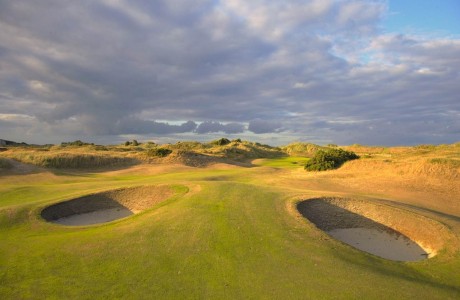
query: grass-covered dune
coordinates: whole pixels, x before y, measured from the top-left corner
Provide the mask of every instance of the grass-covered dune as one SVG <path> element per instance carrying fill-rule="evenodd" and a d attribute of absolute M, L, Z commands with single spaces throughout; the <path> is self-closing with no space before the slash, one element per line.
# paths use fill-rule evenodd
<path fill-rule="evenodd" d="M 322 172 L 306 172 L 303 167 L 309 156 L 296 149 L 295 156 L 290 156 L 280 148 L 267 148 L 262 154 L 270 157 L 247 157 L 248 164 L 234 164 L 239 157 L 226 158 L 226 149 L 246 149 L 236 141 L 226 145 L 187 145 L 178 150 L 172 145 L 107 146 L 106 150 L 96 150 L 87 145 L 71 150 L 78 155 L 103 153 L 136 159 L 137 163 L 105 169 L 41 168 L 30 170 L 17 162 L 8 169 L 0 169 L 0 299 L 285 299 L 458 299 L 460 295 L 460 257 L 459 248 L 460 226 L 460 172 L 457 162 L 460 157 L 460 147 L 456 145 L 394 148 L 354 146 L 343 147 L 360 155 L 360 159 L 347 162 L 339 169 Z M 298 202 L 319 197 L 342 197 L 385 206 L 401 214 L 405 212 L 440 227 L 440 249 L 435 257 L 417 262 L 400 262 L 383 259 L 360 251 L 333 239 L 303 217 L 295 208 Z M 47 222 L 41 216 L 41 211 L 54 204 L 91 195 L 106 194 L 119 189 L 126 191 L 139 186 L 168 187 L 169 193 L 166 198 L 131 216 L 108 223 L 88 226 L 64 226 Z M 164 147 L 172 150 L 171 155 L 180 150 L 221 158 L 205 166 L 194 166 L 147 156 L 149 147 Z M 45 151 L 14 148 L 0 153 L 0 157 L 18 158 L 28 152 L 54 154 L 69 151 L 69 147 L 54 146 Z"/>

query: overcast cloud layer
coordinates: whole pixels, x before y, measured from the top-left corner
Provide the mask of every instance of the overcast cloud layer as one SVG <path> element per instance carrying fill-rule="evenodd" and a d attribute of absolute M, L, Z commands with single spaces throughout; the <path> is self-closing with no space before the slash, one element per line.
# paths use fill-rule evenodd
<path fill-rule="evenodd" d="M 57 0 L 25 1 L 0 1 L 0 138 L 37 143 L 55 143 L 79 138 L 91 141 L 108 143 L 132 137 L 140 139 L 183 139 L 208 140 L 216 136 L 240 137 L 277 144 L 298 140 L 317 142 L 384 144 L 450 143 L 460 140 L 460 39 L 418 37 L 384 33 L 379 27 L 388 10 L 384 1 L 279 0 L 167 0 L 147 1 L 135 0 L 69 1 Z"/>

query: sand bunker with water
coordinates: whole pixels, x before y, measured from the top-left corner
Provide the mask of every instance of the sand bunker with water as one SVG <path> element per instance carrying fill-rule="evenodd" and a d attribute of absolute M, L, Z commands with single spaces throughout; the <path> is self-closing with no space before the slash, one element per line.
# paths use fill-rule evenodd
<path fill-rule="evenodd" d="M 108 222 L 129 216 L 147 209 L 158 203 L 167 199 L 173 195 L 173 191 L 167 186 L 142 186 L 138 187 L 128 188 L 114 190 L 88 195 L 59 203 L 48 207 L 42 210 L 41 215 L 46 221 L 69 226 L 77 226 L 97 224 Z"/>
<path fill-rule="evenodd" d="M 398 261 L 418 261 L 435 256 L 439 250 L 444 247 L 444 239 L 448 233 L 444 226 L 428 218 L 385 205 L 378 204 L 359 200 L 338 198 L 314 198 L 297 203 L 297 210 L 306 218 L 331 236 L 360 250 L 388 259 Z"/>

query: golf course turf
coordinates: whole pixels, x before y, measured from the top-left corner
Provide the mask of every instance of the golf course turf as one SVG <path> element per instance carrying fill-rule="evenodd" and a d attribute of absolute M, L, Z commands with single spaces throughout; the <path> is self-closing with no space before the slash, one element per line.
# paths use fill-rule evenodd
<path fill-rule="evenodd" d="M 316 299 L 458 299 L 460 295 L 460 261 L 458 238 L 460 234 L 459 177 L 436 177 L 440 169 L 435 165 L 430 174 L 414 173 L 411 168 L 419 169 L 418 160 L 403 172 L 402 160 L 389 163 L 379 158 L 349 162 L 340 169 L 321 173 L 308 173 L 303 168 L 304 158 L 279 158 L 253 160 L 250 166 L 220 163 L 202 167 L 162 163 L 142 164 L 115 169 L 93 170 L 62 170 L 38 168 L 25 173 L 3 170 L 0 179 L 0 299 Z M 361 251 L 334 239 L 303 217 L 296 207 L 301 201 L 325 197 L 341 197 L 388 207 L 392 210 L 418 218 L 439 229 L 439 252 L 432 258 L 414 262 L 401 262 L 384 259 Z M 140 187 L 156 187 L 164 196 L 139 209 L 136 214 L 106 223 L 83 226 L 67 226 L 46 221 L 41 212 L 59 203 L 118 190 L 128 190 Z M 404 153 L 404 162 L 417 155 Z"/>

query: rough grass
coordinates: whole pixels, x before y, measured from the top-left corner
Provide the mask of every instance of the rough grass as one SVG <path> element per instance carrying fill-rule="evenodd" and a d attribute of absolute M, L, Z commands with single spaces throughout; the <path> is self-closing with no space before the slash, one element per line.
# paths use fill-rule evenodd
<path fill-rule="evenodd" d="M 300 156 L 311 157 L 315 155 L 317 151 L 321 150 L 325 150 L 329 148 L 310 143 L 304 143 L 298 142 L 296 143 L 292 143 L 282 147 L 281 148 L 283 151 L 292 156 Z"/>
<path fill-rule="evenodd" d="M 302 167 L 306 164 L 309 159 L 310 158 L 300 157 L 291 156 L 289 157 L 267 159 L 257 160 L 255 163 L 256 165 L 263 166 L 278 168 L 297 168 Z"/>
<path fill-rule="evenodd" d="M 449 168 L 457 169 L 460 168 L 460 159 L 441 158 L 434 158 L 429 161 L 433 164 L 437 164 L 448 167 Z"/>
<path fill-rule="evenodd" d="M 124 157 L 107 155 L 86 154 L 68 153 L 46 154 L 33 153 L 35 154 L 26 154 L 15 156 L 14 158 L 24 163 L 32 164 L 43 167 L 51 168 L 64 169 L 68 168 L 72 169 L 85 168 L 96 168 L 105 167 L 126 166 L 136 163 L 136 160 L 128 157 Z"/>
<path fill-rule="evenodd" d="M 183 163 L 192 166 L 203 166 L 227 160 L 232 161 L 247 162 L 252 159 L 259 158 L 269 158 L 287 156 L 278 148 L 252 142 L 236 140 L 224 145 L 216 143 L 182 142 L 161 145 L 150 143 L 142 143 L 137 146 L 111 145 L 105 146 L 82 143 L 81 145 L 67 144 L 55 146 L 14 147 L 4 155 L 19 161 L 44 167 L 64 169 L 71 168 L 112 167 L 126 166 L 142 162 L 157 162 L 155 159 L 174 154 L 165 161 Z M 207 161 L 204 164 L 201 160 Z"/>

